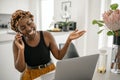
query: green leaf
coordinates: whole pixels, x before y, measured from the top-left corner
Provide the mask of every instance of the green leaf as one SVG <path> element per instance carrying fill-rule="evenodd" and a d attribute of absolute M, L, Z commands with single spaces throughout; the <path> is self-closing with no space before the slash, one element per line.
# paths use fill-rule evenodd
<path fill-rule="evenodd" d="M 97 24 L 97 20 L 93 20 L 92 23 L 93 24 Z"/>
<path fill-rule="evenodd" d="M 107 34 L 109 36 L 114 35 L 114 33 L 112 31 L 108 31 Z"/>
<path fill-rule="evenodd" d="M 110 7 L 112 10 L 116 10 L 118 8 L 118 4 L 116 3 L 112 4 L 111 3 Z"/>
<path fill-rule="evenodd" d="M 105 29 L 103 29 L 99 31 L 96 33 L 99 34 Z"/>
<path fill-rule="evenodd" d="M 102 20 L 98 20 L 99 23 L 104 23 L 104 21 Z"/>
<path fill-rule="evenodd" d="M 96 24 L 100 27 L 104 26 L 103 23 L 105 23 L 101 20 L 93 20 L 92 23 L 94 26 Z"/>
<path fill-rule="evenodd" d="M 99 23 L 97 23 L 99 27 L 105 26 L 103 24 L 98 22 Z"/>

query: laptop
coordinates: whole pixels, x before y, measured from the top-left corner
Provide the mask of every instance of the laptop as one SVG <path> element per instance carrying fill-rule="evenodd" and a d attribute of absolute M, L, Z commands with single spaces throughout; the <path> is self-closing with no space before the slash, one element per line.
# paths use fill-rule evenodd
<path fill-rule="evenodd" d="M 42 79 L 35 79 L 38 80 L 92 80 L 96 66 L 98 60 L 99 54 L 94 54 L 92 55 L 91 55 L 80 57 L 73 58 L 61 60 L 58 61 L 56 65 L 56 70 L 50 73 L 46 74 L 45 75 L 40 78 Z"/>

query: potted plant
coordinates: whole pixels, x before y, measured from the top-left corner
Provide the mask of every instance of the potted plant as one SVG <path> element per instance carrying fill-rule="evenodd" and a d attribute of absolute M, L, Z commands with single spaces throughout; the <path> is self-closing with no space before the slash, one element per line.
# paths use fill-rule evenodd
<path fill-rule="evenodd" d="M 69 31 L 70 22 L 69 22 L 67 18 L 66 17 L 65 21 L 59 23 L 59 25 L 62 29 L 64 31 Z"/>

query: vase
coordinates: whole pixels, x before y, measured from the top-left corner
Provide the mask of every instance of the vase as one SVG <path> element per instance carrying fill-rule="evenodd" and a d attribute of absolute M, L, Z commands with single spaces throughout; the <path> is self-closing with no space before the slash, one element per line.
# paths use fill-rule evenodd
<path fill-rule="evenodd" d="M 69 31 L 69 26 L 64 26 L 63 25 L 62 30 L 66 32 Z"/>
<path fill-rule="evenodd" d="M 97 72 L 101 73 L 105 73 L 106 72 L 107 64 L 106 66 L 107 62 L 107 56 L 106 52 L 108 52 L 104 49 L 99 49 L 99 55 L 100 53 L 99 58 L 98 66 L 97 71 Z"/>
<path fill-rule="evenodd" d="M 112 54 L 111 59 L 112 57 L 111 61 L 112 59 L 111 64 L 111 72 L 116 73 L 120 73 L 120 36 L 113 36 L 113 41 Z"/>

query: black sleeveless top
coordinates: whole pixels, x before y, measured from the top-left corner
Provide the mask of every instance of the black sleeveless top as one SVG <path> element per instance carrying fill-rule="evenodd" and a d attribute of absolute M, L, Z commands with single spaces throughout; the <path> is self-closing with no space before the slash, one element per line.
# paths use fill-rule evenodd
<path fill-rule="evenodd" d="M 26 62 L 28 66 L 36 66 L 41 65 L 47 63 L 51 60 L 50 55 L 50 51 L 49 47 L 46 46 L 43 35 L 42 31 L 40 31 L 40 40 L 38 45 L 34 47 L 29 46 L 24 39 L 23 37 L 23 40 L 25 45 L 25 49 L 24 53 L 25 57 L 25 62 Z"/>

